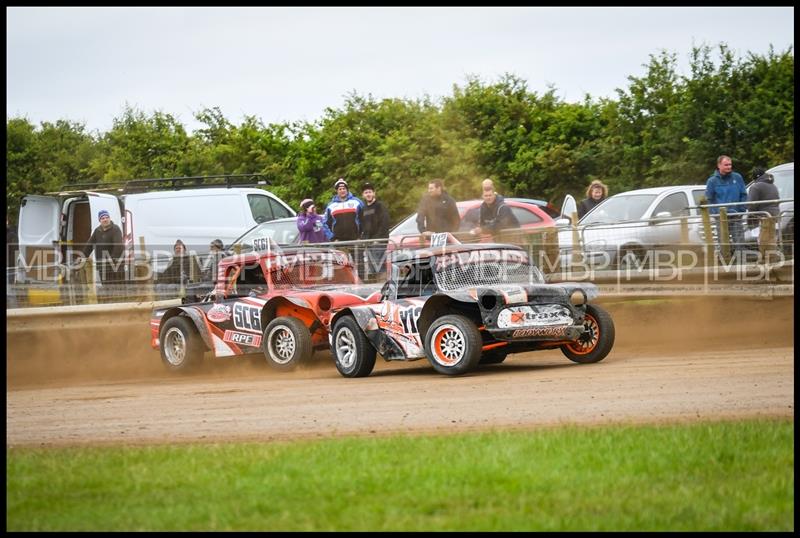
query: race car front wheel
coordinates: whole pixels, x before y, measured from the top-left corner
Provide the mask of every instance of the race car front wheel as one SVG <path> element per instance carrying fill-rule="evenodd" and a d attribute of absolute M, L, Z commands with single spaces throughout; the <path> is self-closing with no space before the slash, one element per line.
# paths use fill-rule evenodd
<path fill-rule="evenodd" d="M 264 330 L 263 347 L 264 354 L 268 364 L 275 369 L 286 371 L 294 369 L 298 364 L 311 358 L 313 351 L 309 329 L 299 319 L 283 316 L 271 321 Z"/>
<path fill-rule="evenodd" d="M 187 371 L 198 365 L 203 360 L 204 348 L 197 331 L 191 320 L 183 316 L 175 316 L 168 319 L 162 327 L 160 335 L 160 349 L 162 361 L 167 368 L 172 371 Z"/>
<path fill-rule="evenodd" d="M 440 373 L 448 375 L 460 375 L 472 370 L 477 366 L 481 358 L 482 342 L 479 331 L 472 320 L 460 315 L 447 315 L 439 318 L 430 326 L 425 339 L 425 350 L 428 358 L 435 370 Z"/>
<path fill-rule="evenodd" d="M 598 362 L 605 358 L 613 346 L 615 335 L 615 330 L 612 318 L 605 310 L 595 305 L 586 305 L 586 313 L 584 321 L 584 332 L 575 342 L 561 346 L 562 353 L 571 360 L 578 363 L 593 363 Z"/>
<path fill-rule="evenodd" d="M 376 350 L 368 340 L 353 316 L 347 315 L 335 321 L 332 336 L 332 352 L 337 370 L 345 377 L 364 377 L 369 375 L 374 368 L 376 357 Z"/>

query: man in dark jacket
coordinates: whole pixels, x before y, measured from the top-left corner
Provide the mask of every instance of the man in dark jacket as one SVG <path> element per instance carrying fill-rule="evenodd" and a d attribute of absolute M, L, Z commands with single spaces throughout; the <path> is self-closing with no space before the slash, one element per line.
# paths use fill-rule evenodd
<path fill-rule="evenodd" d="M 16 230 L 10 224 L 8 216 L 7 218 L 7 258 L 6 262 L 7 270 L 7 284 L 12 284 L 15 280 L 15 270 L 18 252 L 19 250 L 19 239 Z"/>
<path fill-rule="evenodd" d="M 754 175 L 754 182 L 750 187 L 748 191 L 748 202 L 755 202 L 766 201 L 763 203 L 748 205 L 748 212 L 753 213 L 748 218 L 748 224 L 749 228 L 753 228 L 758 227 L 764 218 L 764 211 L 773 217 L 778 217 L 780 213 L 779 204 L 777 201 L 780 197 L 778 189 L 774 184 L 774 178 L 771 174 L 765 173 L 763 169 L 758 169 Z"/>
<path fill-rule="evenodd" d="M 388 211 L 382 202 L 376 198 L 374 186 L 370 183 L 365 183 L 362 189 L 362 194 L 365 204 L 362 210 L 361 227 L 361 239 L 384 239 L 388 237 L 389 233 L 390 218 Z"/>
<path fill-rule="evenodd" d="M 750 205 L 748 211 L 757 211 L 766 212 L 773 216 L 778 216 L 780 211 L 778 200 L 780 196 L 778 189 L 774 184 L 774 177 L 770 174 L 763 172 L 757 176 L 749 189 L 747 202 L 768 201 L 775 201 Z"/>
<path fill-rule="evenodd" d="M 506 205 L 503 196 L 497 194 L 494 190 L 494 186 L 491 179 L 485 179 L 482 184 L 482 192 L 483 202 L 480 207 L 479 220 L 479 226 L 471 231 L 475 234 L 488 233 L 496 236 L 500 231 L 520 228 L 519 223 L 510 206 Z"/>
<path fill-rule="evenodd" d="M 88 257 L 94 249 L 95 257 L 102 283 L 107 283 L 123 281 L 124 276 L 123 263 L 121 259 L 124 251 L 123 238 L 121 230 L 117 225 L 113 223 L 107 210 L 99 210 L 98 217 L 100 224 L 92 233 L 87 243 L 82 250 L 84 256 Z"/>
<path fill-rule="evenodd" d="M 377 200 L 374 186 L 370 183 L 365 183 L 362 189 L 362 194 L 365 204 L 362 210 L 361 229 L 361 239 L 386 239 L 389 235 L 390 218 L 388 211 L 381 201 Z M 374 273 L 382 273 L 386 270 L 384 262 L 385 244 L 368 245 L 366 252 L 369 272 Z"/>
<path fill-rule="evenodd" d="M 423 196 L 418 207 L 416 222 L 420 233 L 430 232 L 434 233 L 447 232 L 453 233 L 457 231 L 460 223 L 460 217 L 455 200 L 445 191 L 443 181 L 438 178 L 429 182 L 427 195 Z"/>

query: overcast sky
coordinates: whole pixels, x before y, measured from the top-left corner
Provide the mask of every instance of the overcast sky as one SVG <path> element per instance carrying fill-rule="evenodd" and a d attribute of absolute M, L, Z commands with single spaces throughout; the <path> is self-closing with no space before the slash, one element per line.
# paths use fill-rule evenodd
<path fill-rule="evenodd" d="M 551 84 L 565 101 L 581 101 L 587 92 L 593 97 L 615 97 L 615 88 L 627 88 L 627 76 L 642 76 L 650 56 L 664 50 L 678 54 L 680 72 L 686 74 L 691 47 L 726 42 L 737 54 L 766 53 L 771 44 L 778 53 L 794 45 L 793 7 L 659 8 L 317 8 L 33 8 L 7 7 L 7 118 L 22 116 L 36 124 L 61 119 L 83 122 L 89 130 L 109 131 L 114 118 L 121 116 L 126 103 L 149 114 L 157 110 L 175 115 L 190 131 L 198 127 L 193 112 L 218 105 L 227 119 L 238 125 L 245 115 L 253 115 L 268 123 L 321 119 L 326 107 L 340 108 L 349 92 L 381 98 L 439 98 L 450 95 L 454 84 L 463 85 L 470 74 L 488 83 L 495 82 L 504 72 L 526 79 L 530 90 L 543 93 Z"/>

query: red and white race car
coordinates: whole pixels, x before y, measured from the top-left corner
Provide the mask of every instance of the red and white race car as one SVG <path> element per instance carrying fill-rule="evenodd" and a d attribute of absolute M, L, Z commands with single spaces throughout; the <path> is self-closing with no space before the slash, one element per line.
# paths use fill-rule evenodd
<path fill-rule="evenodd" d="M 314 350 L 328 347 L 328 331 L 332 312 L 347 306 L 377 302 L 380 298 L 380 285 L 361 285 L 348 255 L 339 250 L 310 247 L 283 249 L 277 248 L 226 257 L 219 262 L 218 277 L 214 290 L 199 301 L 154 310 L 150 322 L 152 348 L 160 350 L 163 363 L 169 369 L 175 371 L 188 369 L 200 363 L 205 353 L 210 351 L 216 358 L 263 352 L 268 363 L 277 369 L 288 370 L 312 356 Z"/>

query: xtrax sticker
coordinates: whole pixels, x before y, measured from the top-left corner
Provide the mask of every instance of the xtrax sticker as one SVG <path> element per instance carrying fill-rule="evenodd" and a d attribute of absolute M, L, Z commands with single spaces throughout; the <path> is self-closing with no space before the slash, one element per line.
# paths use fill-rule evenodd
<path fill-rule="evenodd" d="M 567 307 L 560 305 L 534 305 L 526 306 L 515 306 L 509 307 L 501 311 L 498 316 L 497 323 L 498 328 L 504 329 L 522 326 L 553 326 L 570 325 L 574 322 L 571 312 Z"/>
<path fill-rule="evenodd" d="M 223 334 L 223 341 L 252 347 L 259 347 L 261 343 L 262 337 L 261 335 L 251 334 L 227 330 Z"/>
<path fill-rule="evenodd" d="M 209 309 L 206 315 L 207 319 L 213 322 L 219 323 L 227 321 L 231 318 L 231 307 L 227 305 L 221 304 L 216 304 Z"/>
<path fill-rule="evenodd" d="M 244 303 L 236 302 L 233 307 L 233 324 L 238 329 L 250 331 L 262 332 L 262 329 L 260 320 L 261 308 L 259 307 L 251 306 Z"/>
<path fill-rule="evenodd" d="M 562 326 L 560 327 L 535 327 L 515 330 L 511 336 L 515 338 L 524 337 L 538 337 L 542 336 L 551 337 L 565 337 L 568 327 Z"/>

